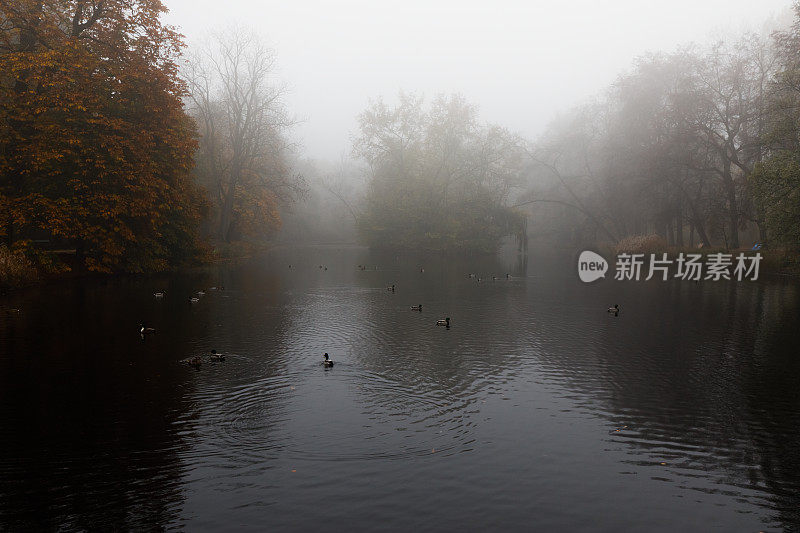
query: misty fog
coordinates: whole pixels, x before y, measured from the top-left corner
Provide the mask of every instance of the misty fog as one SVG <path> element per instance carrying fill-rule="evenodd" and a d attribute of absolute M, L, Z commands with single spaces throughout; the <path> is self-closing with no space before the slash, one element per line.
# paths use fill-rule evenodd
<path fill-rule="evenodd" d="M 641 0 L 509 1 L 0 0 L 0 531 L 763 531 L 800 531 L 800 336 L 800 0 Z"/>
<path fill-rule="evenodd" d="M 257 34 L 275 61 L 268 82 L 284 88 L 282 102 L 295 124 L 284 132 L 294 145 L 289 157 L 307 192 L 300 201 L 283 203 L 280 242 L 358 242 L 357 226 L 369 179 L 363 162 L 353 153 L 353 141 L 358 134 L 358 117 L 374 100 L 396 105 L 402 92 L 430 100 L 441 94 L 458 94 L 476 109 L 476 121 L 500 127 L 532 146 L 543 141 L 542 134 L 566 121 L 581 106 L 599 105 L 622 79 L 634 71 L 640 58 L 688 49 L 704 49 L 720 42 L 732 43 L 749 32 L 768 41 L 771 33 L 792 23 L 791 4 L 785 0 L 765 2 L 678 2 L 668 3 L 612 2 L 581 2 L 574 4 L 507 2 L 491 6 L 475 2 L 407 2 L 391 5 L 360 2 L 251 5 L 246 2 L 220 4 L 170 1 L 167 20 L 180 26 L 191 49 L 204 46 L 214 33 L 235 26 Z M 544 190 L 552 177 L 532 167 L 519 171 L 524 175 L 511 195 L 514 204 L 531 200 L 534 189 Z M 533 216 L 541 236 L 553 223 L 553 205 L 537 205 Z M 653 228 L 639 227 L 638 232 L 653 233 Z"/>
<path fill-rule="evenodd" d="M 309 158 L 337 161 L 342 152 L 350 154 L 350 136 L 357 127 L 355 116 L 366 107 L 371 97 L 395 98 L 399 90 L 427 94 L 458 92 L 480 107 L 482 119 L 502 125 L 533 140 L 556 115 L 598 93 L 632 65 L 635 58 L 649 52 L 670 51 L 692 42 L 705 43 L 751 31 L 762 33 L 791 22 L 790 0 L 719 0 L 659 2 L 619 1 L 538 2 L 504 1 L 494 3 L 446 1 L 373 2 L 353 1 L 256 2 L 239 0 L 229 2 L 169 0 L 166 20 L 180 28 L 190 44 L 202 39 L 206 32 L 237 23 L 255 28 L 276 51 L 278 75 L 291 89 L 286 102 L 302 121 L 295 133 Z"/>

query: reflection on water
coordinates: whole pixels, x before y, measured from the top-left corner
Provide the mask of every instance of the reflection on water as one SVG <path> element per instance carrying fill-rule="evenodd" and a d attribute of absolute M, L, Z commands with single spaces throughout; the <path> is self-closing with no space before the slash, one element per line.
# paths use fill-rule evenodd
<path fill-rule="evenodd" d="M 573 258 L 518 258 L 442 259 L 373 254 L 362 248 L 280 248 L 259 261 L 161 277 L 76 281 L 12 294 L 0 298 L 0 530 L 43 529 L 334 530 L 566 529 L 747 530 L 800 527 L 800 361 L 796 328 L 800 306 L 796 279 L 773 279 L 755 283 L 619 282 L 580 283 L 572 271 Z M 198 371 L 179 362 L 213 348 L 226 354 L 226 362 L 205 361 Z M 140 320 L 158 329 L 143 342 L 136 333 Z M 337 362 L 331 370 L 320 366 L 325 351 Z M 618 318 L 604 312 L 613 302 L 622 305 Z M 434 324 L 447 315 L 453 319 L 450 330 Z M 187 300 L 201 288 L 207 293 L 194 305 Z"/>

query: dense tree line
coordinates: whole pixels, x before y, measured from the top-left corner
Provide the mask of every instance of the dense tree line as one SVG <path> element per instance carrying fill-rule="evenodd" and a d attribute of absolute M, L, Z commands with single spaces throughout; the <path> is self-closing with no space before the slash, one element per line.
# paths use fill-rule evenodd
<path fill-rule="evenodd" d="M 279 207 L 291 201 L 301 189 L 301 180 L 291 172 L 288 157 L 292 147 L 285 134 L 292 123 L 283 107 L 281 86 L 271 79 L 274 57 L 252 32 L 236 28 L 216 36 L 207 46 L 196 48 L 186 61 L 181 34 L 160 21 L 165 8 L 160 0 L 47 0 L 17 0 L 0 5 L 0 239 L 17 256 L 24 250 L 41 259 L 37 249 L 45 242 L 51 248 L 74 249 L 73 267 L 99 272 L 160 270 L 203 257 L 209 243 L 229 243 L 235 240 L 261 241 L 271 238 L 280 225 Z"/>
<path fill-rule="evenodd" d="M 380 101 L 375 102 L 359 116 L 360 132 L 354 142 L 354 153 L 369 167 L 369 179 L 363 210 L 358 218 L 359 231 L 369 246 L 437 250 L 463 250 L 494 251 L 504 235 L 521 233 L 524 229 L 524 216 L 506 206 L 511 191 L 521 183 L 523 156 L 516 138 L 500 127 L 480 124 L 475 108 L 458 95 L 436 97 L 426 109 L 422 97 L 401 93 L 398 105 L 391 107 Z"/>
<path fill-rule="evenodd" d="M 629 235 L 657 233 L 673 246 L 714 245 L 736 248 L 756 241 L 800 247 L 797 221 L 800 213 L 798 151 L 800 28 L 797 23 L 790 29 L 765 38 L 750 33 L 733 42 L 721 42 L 707 48 L 689 47 L 670 54 L 657 54 L 642 58 L 599 99 L 574 109 L 554 122 L 542 138 L 528 149 L 532 163 L 531 185 L 517 203 L 530 206 L 534 231 L 555 236 L 567 242 L 604 241 L 614 243 Z M 741 235 L 744 230 L 750 238 L 745 243 Z"/>
<path fill-rule="evenodd" d="M 206 243 L 262 242 L 274 237 L 291 203 L 306 192 L 309 205 L 291 215 L 297 237 L 312 226 L 339 239 L 356 231 L 369 246 L 434 250 L 494 251 L 505 236 L 514 235 L 526 243 L 528 232 L 569 243 L 618 242 L 627 236 L 657 233 L 671 246 L 749 246 L 753 241 L 800 248 L 800 3 L 794 26 L 767 37 L 747 33 L 738 40 L 643 57 L 602 96 L 559 117 L 536 142 L 528 142 L 498 126 L 480 122 L 476 108 L 457 95 L 440 95 L 430 100 L 402 93 L 396 106 L 376 100 L 361 114 L 352 152 L 367 171 L 362 185 L 352 164 L 320 171 L 307 164 L 308 182 L 299 177 L 289 134 L 294 121 L 284 106 L 284 87 L 274 79 L 274 54 L 251 32 L 237 28 L 218 34 L 183 58 L 183 37 L 159 20 L 165 9 L 160 0 L 17 0 L 0 4 L 0 240 L 15 254 L 38 240 L 75 251 L 75 267 L 104 272 L 158 270 L 199 258 L 207 250 Z"/>

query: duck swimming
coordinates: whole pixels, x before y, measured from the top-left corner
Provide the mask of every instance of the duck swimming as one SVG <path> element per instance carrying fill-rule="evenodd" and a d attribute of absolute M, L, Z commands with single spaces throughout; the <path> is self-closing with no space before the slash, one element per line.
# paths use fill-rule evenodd
<path fill-rule="evenodd" d="M 153 294 L 156 299 L 160 299 L 164 297 L 165 295 L 165 293 L 163 292 L 157 292 Z"/>
<path fill-rule="evenodd" d="M 420 305 L 412 306 L 411 305 L 411 309 L 414 310 L 422 312 L 422 304 L 418 304 Z"/>
<path fill-rule="evenodd" d="M 154 328 L 146 327 L 145 323 L 143 321 L 140 325 L 139 333 L 143 336 L 156 333 L 156 331 Z"/>
<path fill-rule="evenodd" d="M 225 361 L 225 355 L 217 352 L 215 349 L 212 349 L 210 355 L 210 359 L 213 361 Z"/>
<path fill-rule="evenodd" d="M 608 308 L 607 311 L 607 312 L 612 313 L 616 316 L 619 312 L 620 311 L 619 306 L 618 304 L 614 304 L 614 306 Z"/>
<path fill-rule="evenodd" d="M 322 363 L 323 367 L 330 368 L 334 366 L 334 362 L 333 361 L 329 359 L 329 357 L 328 353 L 324 353 L 324 359 Z"/>
<path fill-rule="evenodd" d="M 198 355 L 187 359 L 186 362 L 188 365 L 198 369 L 201 367 L 202 363 L 202 357 Z"/>
<path fill-rule="evenodd" d="M 389 287 L 387 287 L 387 290 L 393 292 L 395 292 L 395 286 L 394 284 Z"/>
<path fill-rule="evenodd" d="M 194 304 L 199 302 L 199 298 L 197 297 L 190 297 L 189 300 L 190 303 Z"/>
<path fill-rule="evenodd" d="M 450 326 L 450 319 L 451 318 L 447 317 L 445 319 L 441 319 L 437 320 L 436 325 L 439 326 L 446 326 L 448 329 Z"/>

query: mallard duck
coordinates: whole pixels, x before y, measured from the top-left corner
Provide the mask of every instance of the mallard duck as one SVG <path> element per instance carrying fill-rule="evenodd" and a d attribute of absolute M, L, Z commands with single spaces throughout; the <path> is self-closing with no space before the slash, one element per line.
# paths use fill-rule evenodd
<path fill-rule="evenodd" d="M 324 353 L 324 359 L 322 363 L 323 367 L 330 368 L 334 366 L 334 362 L 333 361 L 329 359 L 329 357 L 328 353 Z"/>
<path fill-rule="evenodd" d="M 154 334 L 157 332 L 154 328 L 146 327 L 145 323 L 143 322 L 141 323 L 140 324 L 140 330 L 139 328 L 140 335 L 145 336 L 145 335 Z"/>
<path fill-rule="evenodd" d="M 165 295 L 165 293 L 163 292 L 157 292 L 153 294 L 156 299 L 160 299 L 164 297 Z"/>
<path fill-rule="evenodd" d="M 412 306 L 411 305 L 411 309 L 417 311 L 422 311 L 422 304 L 418 304 L 420 305 Z"/>
<path fill-rule="evenodd" d="M 619 313 L 619 306 L 618 304 L 614 304 L 614 306 L 608 308 L 607 311 L 607 312 L 615 314 L 615 315 Z"/>
<path fill-rule="evenodd" d="M 225 361 L 225 355 L 217 352 L 215 349 L 212 349 L 210 355 L 210 359 L 213 361 Z"/>
<path fill-rule="evenodd" d="M 197 297 L 190 297 L 189 300 L 190 303 L 194 304 L 199 302 L 199 298 Z"/>
<path fill-rule="evenodd" d="M 387 288 L 388 291 L 395 292 L 396 288 L 394 284 L 388 287 Z"/>
<path fill-rule="evenodd" d="M 441 319 L 437 320 L 436 325 L 439 326 L 445 326 L 449 328 L 450 326 L 450 319 L 451 318 L 447 317 L 445 319 Z"/>

